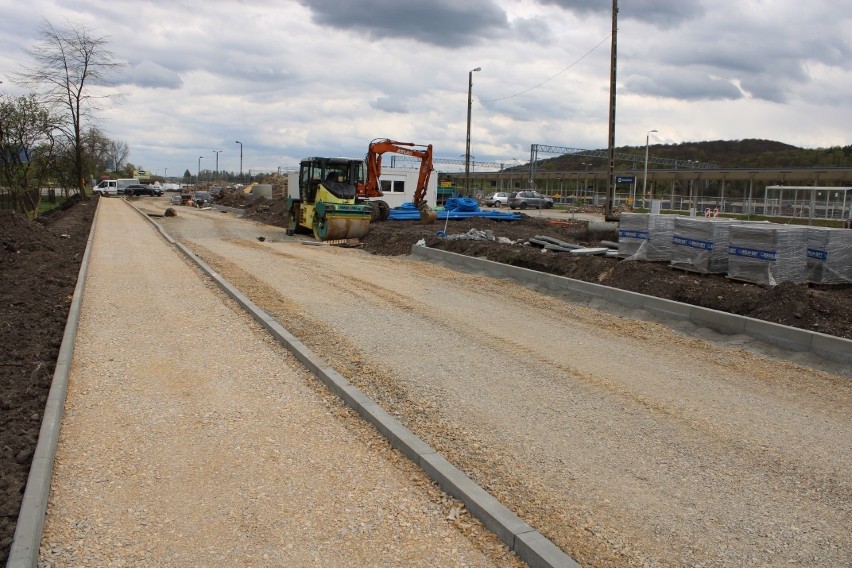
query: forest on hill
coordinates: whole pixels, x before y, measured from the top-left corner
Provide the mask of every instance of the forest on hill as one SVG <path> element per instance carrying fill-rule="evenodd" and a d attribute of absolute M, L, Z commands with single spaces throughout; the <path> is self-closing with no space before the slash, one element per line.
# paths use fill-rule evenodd
<path fill-rule="evenodd" d="M 852 167 L 852 145 L 810 149 L 802 148 L 775 141 L 759 139 L 743 139 L 745 140 L 723 141 L 686 142 L 677 144 L 651 144 L 648 149 L 650 157 L 698 161 L 702 163 L 711 163 L 721 168 L 799 168 L 822 167 Z M 592 170 L 605 167 L 607 163 L 606 159 L 572 155 L 565 155 L 543 160 L 541 170 L 577 169 L 577 162 L 589 163 Z M 628 154 L 645 157 L 645 146 L 626 146 L 615 148 L 616 153 Z M 653 169 L 654 165 L 649 163 L 649 168 Z"/>

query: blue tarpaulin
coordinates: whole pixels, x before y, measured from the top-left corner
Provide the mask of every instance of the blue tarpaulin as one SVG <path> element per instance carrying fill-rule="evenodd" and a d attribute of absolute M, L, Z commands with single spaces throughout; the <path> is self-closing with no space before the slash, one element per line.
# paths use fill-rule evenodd
<path fill-rule="evenodd" d="M 444 209 L 436 211 L 438 220 L 460 220 L 474 217 L 512 221 L 521 219 L 520 215 L 515 213 L 505 213 L 497 211 L 481 211 L 476 200 L 469 198 L 451 198 L 446 201 Z M 391 209 L 388 220 L 420 220 L 419 211 L 413 203 L 407 202 L 396 208 Z"/>

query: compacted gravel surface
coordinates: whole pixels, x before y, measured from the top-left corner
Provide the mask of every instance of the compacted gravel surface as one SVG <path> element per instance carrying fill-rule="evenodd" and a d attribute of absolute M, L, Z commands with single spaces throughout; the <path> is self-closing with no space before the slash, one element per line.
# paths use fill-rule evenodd
<path fill-rule="evenodd" d="M 839 566 L 852 564 L 852 456 L 852 412 L 849 376 L 744 349 L 735 338 L 717 342 L 569 302 L 509 282 L 462 273 L 402 257 L 375 257 L 356 249 L 306 245 L 277 228 L 237 219 L 221 212 L 178 208 L 178 215 L 157 220 L 349 380 L 584 566 Z M 114 561 L 155 557 L 165 564 L 201 553 L 210 565 L 252 559 L 258 564 L 339 565 L 480 564 L 511 561 L 463 518 L 450 529 L 440 497 L 364 427 L 354 425 L 343 410 L 200 278 L 177 279 L 172 273 L 173 254 L 156 245 L 155 233 L 139 234 L 117 199 L 98 220 L 135 228 L 128 245 L 135 254 L 102 242 L 95 255 L 106 255 L 101 271 L 89 275 L 94 295 L 121 286 L 114 299 L 84 305 L 81 347 L 77 356 L 42 558 L 104 554 Z M 392 545 L 419 533 L 434 535 L 446 546 L 426 546 L 405 557 Z M 372 514 L 376 523 L 363 525 L 363 514 L 327 526 L 327 512 Z M 369 550 L 363 539 L 374 531 L 390 540 Z M 327 536 L 318 545 L 286 547 L 315 534 Z M 316 432 L 317 440 L 300 445 L 288 437 Z M 335 456 L 353 465 L 342 471 L 327 464 Z M 160 321 L 176 329 L 155 334 Z M 400 523 L 401 512 L 417 513 Z M 160 308 L 160 297 L 174 297 Z"/>
<path fill-rule="evenodd" d="M 852 561 L 852 455 L 852 410 L 849 375 L 837 374 L 741 347 L 735 337 L 716 342 L 676 332 L 660 324 L 631 319 L 568 302 L 508 282 L 461 273 L 402 257 L 376 257 L 355 249 L 304 245 L 274 227 L 236 220 L 221 212 L 179 210 L 177 216 L 161 223 L 350 380 L 584 566 L 638 566 L 849 565 Z"/>
<path fill-rule="evenodd" d="M 369 427 L 338 402 L 284 350 L 213 286 L 144 219 L 120 199 L 101 201 L 41 552 L 40 566 L 521 566 L 519 560 Z"/>

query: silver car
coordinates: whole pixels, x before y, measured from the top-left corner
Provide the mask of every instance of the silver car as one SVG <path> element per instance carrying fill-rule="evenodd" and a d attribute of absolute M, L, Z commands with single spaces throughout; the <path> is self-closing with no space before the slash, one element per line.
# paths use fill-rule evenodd
<path fill-rule="evenodd" d="M 483 199 L 482 203 L 487 206 L 491 207 L 495 207 L 499 208 L 507 205 L 510 193 L 506 192 L 495 192 L 488 195 Z"/>
<path fill-rule="evenodd" d="M 510 209 L 522 209 L 533 208 L 542 209 L 540 208 L 548 209 L 553 207 L 554 203 L 552 198 L 541 194 L 536 191 L 527 190 L 512 193 L 508 200 L 508 205 Z"/>

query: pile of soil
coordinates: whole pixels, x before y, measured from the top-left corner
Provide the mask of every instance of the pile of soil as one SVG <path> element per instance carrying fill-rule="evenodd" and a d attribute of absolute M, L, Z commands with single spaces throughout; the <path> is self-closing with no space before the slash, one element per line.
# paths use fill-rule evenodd
<path fill-rule="evenodd" d="M 36 222 L 7 211 L 0 211 L 0 320 L 4 335 L 3 349 L 0 353 L 0 564 L 6 562 L 71 301 L 97 203 L 96 197 L 85 202 L 70 202 L 68 206 Z M 804 285 L 784 284 L 770 288 L 732 281 L 720 276 L 702 276 L 674 271 L 661 264 L 547 252 L 530 245 L 439 238 L 436 232 L 444 226 L 423 224 L 413 221 L 389 221 L 374 224 L 362 243 L 364 250 L 377 255 L 408 255 L 412 245 L 423 238 L 428 246 L 680 301 L 852 339 L 852 286 L 818 290 Z M 451 235 L 467 233 L 471 228 L 519 242 L 541 234 L 587 246 L 597 245 L 602 240 L 618 240 L 614 231 L 594 232 L 586 222 L 553 223 L 543 218 L 529 217 L 516 222 L 475 219 L 448 222 L 446 232 Z M 248 218 L 282 227 L 286 227 L 285 200 L 251 199 L 244 213 Z"/>
<path fill-rule="evenodd" d="M 0 324 L 4 346 L 0 352 L 0 564 L 5 565 L 14 533 L 22 497 L 29 471 L 77 278 L 97 203 L 97 197 L 82 204 L 75 200 L 36 222 L 7 210 L 0 211 Z"/>

